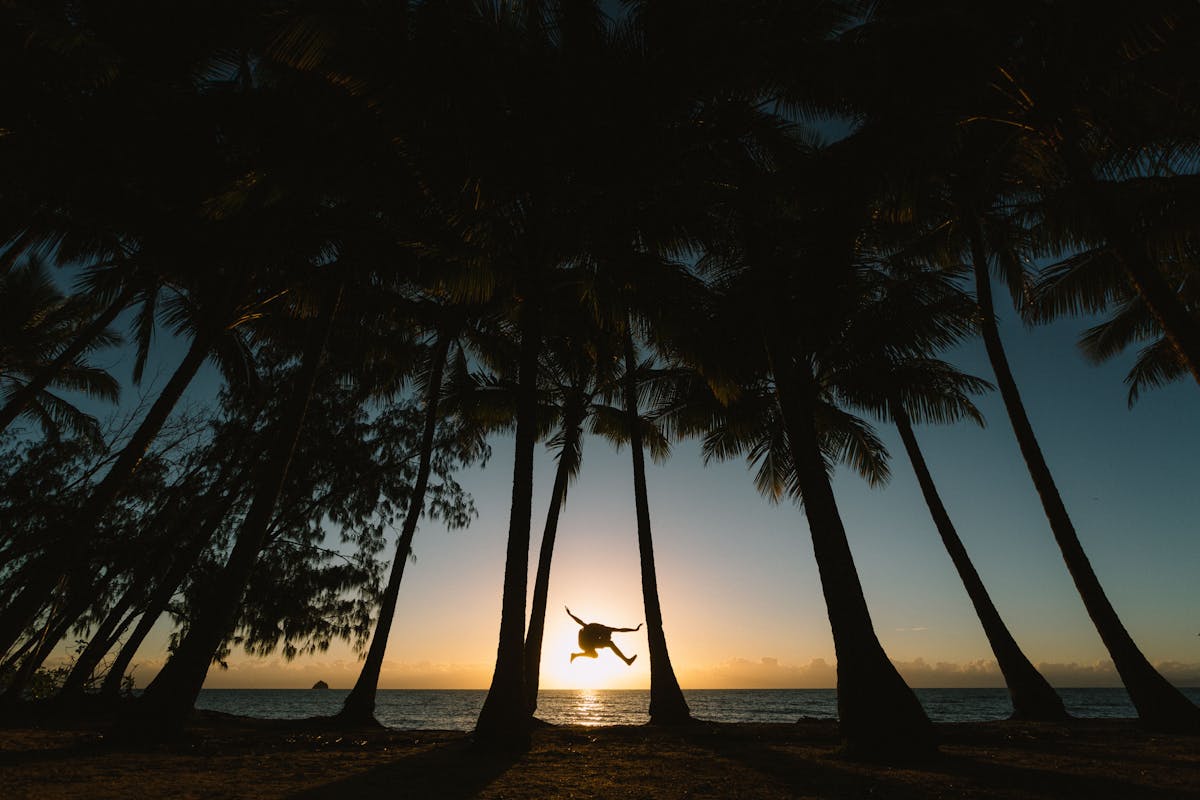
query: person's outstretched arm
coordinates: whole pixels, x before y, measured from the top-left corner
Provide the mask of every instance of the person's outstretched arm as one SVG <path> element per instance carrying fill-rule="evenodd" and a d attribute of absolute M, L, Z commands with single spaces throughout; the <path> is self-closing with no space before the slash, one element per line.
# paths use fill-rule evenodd
<path fill-rule="evenodd" d="M 569 616 L 574 620 L 581 626 L 585 626 L 587 624 L 580 619 L 571 612 L 570 613 L 569 607 L 564 606 L 565 609 Z"/>
<path fill-rule="evenodd" d="M 635 632 L 641 628 L 642 624 L 641 623 L 635 628 L 615 628 L 609 629 L 613 632 Z"/>

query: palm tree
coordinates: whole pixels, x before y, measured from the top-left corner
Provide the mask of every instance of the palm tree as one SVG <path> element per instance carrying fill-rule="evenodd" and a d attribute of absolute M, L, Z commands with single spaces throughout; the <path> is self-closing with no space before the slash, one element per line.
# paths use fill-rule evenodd
<path fill-rule="evenodd" d="M 1192 2 L 1171 2 L 1100 10 L 1083 3 L 1065 2 L 1031 6 L 1019 21 L 1022 38 L 996 80 L 1005 102 L 992 112 L 979 114 L 979 124 L 997 123 L 1017 134 L 1020 161 L 1037 184 L 1047 218 L 1050 248 L 1072 252 L 1082 243 L 1105 246 L 1194 379 L 1200 384 L 1200 323 L 1178 293 L 1186 283 L 1161 268 L 1159 254 L 1184 252 L 1194 227 L 1181 222 L 1195 205 L 1172 164 L 1194 150 L 1197 140 L 1196 114 L 1190 109 L 1183 113 L 1174 98 L 1197 78 L 1188 56 L 1200 39 L 1200 16 Z"/>
<path fill-rule="evenodd" d="M 981 425 L 985 421 L 968 396 L 993 388 L 983 380 L 965 374 L 925 353 L 948 347 L 974 331 L 975 306 L 956 286 L 957 275 L 942 271 L 914 270 L 893 267 L 873 302 L 866 307 L 856 327 L 856 347 L 861 357 L 832 379 L 843 401 L 895 423 L 934 522 L 979 618 L 1010 692 L 1016 718 L 1054 720 L 1068 717 L 1061 699 L 1024 655 L 1000 617 L 968 555 L 941 500 L 913 431 L 913 417 L 923 422 L 948 423 L 966 418 Z M 896 355 L 906 349 L 910 354 Z"/>
<path fill-rule="evenodd" d="M 654 556 L 644 458 L 646 425 L 638 409 L 638 375 L 641 370 L 636 355 L 631 327 L 628 321 L 622 334 L 624 369 L 620 382 L 625 415 L 625 434 L 628 438 L 633 466 L 634 490 L 643 599 L 646 614 L 647 636 L 651 667 L 650 718 L 653 724 L 680 724 L 692 721 L 689 709 L 674 672 L 668 652 L 657 585 L 657 573 Z M 659 448 L 666 448 L 666 439 L 657 442 Z"/>
<path fill-rule="evenodd" d="M 830 481 L 830 441 L 821 434 L 824 419 L 844 415 L 828 400 L 828 375 L 858 355 L 848 327 L 871 296 L 876 281 L 859 243 L 867 216 L 852 183 L 846 182 L 837 198 L 812 194 L 837 170 L 835 159 L 799 145 L 779 158 L 780 168 L 746 162 L 739 177 L 738 196 L 730 203 L 728 233 L 711 247 L 703 266 L 716 273 L 720 312 L 712 312 L 710 325 L 733 333 L 727 342 L 700 348 L 699 367 L 714 376 L 727 375 L 722 393 L 731 398 L 747 387 L 765 385 L 773 395 L 795 485 L 808 520 L 837 655 L 839 721 L 848 750 L 873 755 L 929 752 L 934 746 L 934 731 L 920 704 L 887 657 L 875 633 Z M 846 458 L 869 463 L 873 436 L 858 423 L 850 424 L 856 435 L 840 440 Z M 703 350 L 725 356 L 703 358 Z"/>
<path fill-rule="evenodd" d="M 1131 408 L 1146 389 L 1159 387 L 1186 377 L 1188 370 L 1154 318 L 1142 297 L 1122 279 L 1121 268 L 1107 249 L 1092 249 L 1074 255 L 1040 271 L 1028 294 L 1028 301 L 1021 311 L 1027 320 L 1045 322 L 1064 314 L 1099 313 L 1110 312 L 1107 319 L 1086 329 L 1080 336 L 1078 345 L 1084 356 L 1095 364 L 1107 361 L 1135 345 L 1140 345 L 1136 358 L 1125 379 L 1128 388 L 1128 403 Z M 1200 302 L 1196 282 L 1188 280 L 1190 267 L 1177 263 L 1172 270 L 1172 281 L 1180 286 L 1180 298 L 1193 315 Z"/>
<path fill-rule="evenodd" d="M 194 283 L 190 291 L 177 291 L 165 303 L 165 313 L 178 334 L 192 333 L 192 340 L 184 357 L 147 412 L 68 524 L 69 530 L 79 537 L 88 536 L 140 467 L 147 452 L 204 362 L 212 355 L 224 367 L 223 372 L 234 381 L 247 374 L 247 353 L 240 328 L 246 321 L 254 319 L 274 298 L 269 296 L 266 301 L 237 302 L 241 287 L 236 283 L 230 285 L 219 272 Z M 44 603 L 60 580 L 77 583 L 88 582 L 86 562 L 87 549 L 81 546 L 66 559 L 56 557 L 43 559 L 39 569 L 32 573 L 23 591 L 0 615 L 0 647 L 9 645 Z M 135 364 L 135 379 L 141 378 L 157 316 L 157 295 L 152 293 L 146 297 L 139 320 L 138 355 Z"/>
<path fill-rule="evenodd" d="M 423 512 L 434 452 L 436 431 L 439 419 L 439 400 L 443 387 L 443 375 L 450 349 L 456 336 L 455 322 L 445 322 L 436 329 L 424 377 L 424 422 L 419 449 L 419 462 L 403 526 L 398 539 L 389 578 L 381 600 L 378 620 L 365 661 L 355 685 L 345 700 L 338 719 L 354 724 L 363 724 L 373 721 L 377 687 L 403 576 L 418 522 Z"/>
<path fill-rule="evenodd" d="M 131 723 L 149 723 L 149 733 L 175 730 L 181 727 L 200 690 L 214 654 L 231 629 L 250 572 L 259 553 L 287 474 L 292 455 L 302 431 L 309 403 L 342 296 L 341 283 L 319 295 L 316 316 L 307 327 L 303 351 L 290 396 L 279 419 L 275 442 L 255 477 L 254 499 L 240 527 L 230 554 L 178 647 L 143 695 Z"/>
<path fill-rule="evenodd" d="M 543 408 L 559 421 L 557 432 L 547 440 L 547 447 L 556 452 L 557 465 L 539 551 L 525 644 L 525 683 L 528 710 L 531 717 L 536 711 L 540 677 L 540 666 L 551 569 L 560 512 L 565 505 L 569 484 L 578 477 L 582 462 L 582 439 L 585 422 L 597 412 L 596 403 L 608 385 L 613 360 L 597 330 L 588 330 L 578 335 L 562 333 L 546 344 L 542 365 Z M 579 327 L 586 316 L 576 315 L 574 326 L 560 324 L 555 327 L 563 332 Z"/>
<path fill-rule="evenodd" d="M 1024 296 L 1026 280 L 1022 258 L 1033 252 L 1029 232 L 1020 225 L 1027 213 L 1054 222 L 1065 237 L 1089 246 L 1130 233 L 1129 221 L 1096 212 L 1091 219 L 1109 225 L 1103 232 L 1060 224 L 1052 192 L 1069 183 L 1083 195 L 1104 190 L 1095 184 L 1082 155 L 1117 155 L 1109 116 L 1086 121 L 1087 108 L 1072 99 L 1075 86 L 1112 87 L 1128 56 L 1140 48 L 1123 49 L 1120 40 L 1146 32 L 1147 9 L 1129 9 L 1127 31 L 1108 17 L 1075 10 L 1064 38 L 1064 5 L 1028 7 L 986 3 L 973 5 L 969 14 L 948 4 L 916 5 L 887 2 L 877 4 L 866 27 L 854 35 L 889 79 L 854 91 L 853 102 L 861 107 L 865 123 L 852 139 L 865 145 L 864 163 L 877 163 L 886 202 L 896 202 L 924 232 L 911 249 L 936 264 L 958 268 L 965 260 L 973 273 L 981 334 L 1006 411 L 1068 571 L 1145 724 L 1160 729 L 1193 729 L 1200 724 L 1200 711 L 1160 676 L 1140 652 L 1107 599 L 1081 545 L 1030 424 L 1001 343 L 992 296 L 991 273 L 994 268 L 1016 298 Z M 1105 63 L 1096 82 L 1076 70 L 1092 68 L 1073 62 L 1064 43 L 1083 43 Z M 1112 25 L 1095 43 L 1076 29 L 1076 20 L 1087 27 Z M 950 82 L 933 105 L 924 89 L 931 80 Z M 1094 149 L 1081 149 L 1085 127 Z M 1107 89 L 1082 95 L 1090 102 L 1102 96 Z"/>
<path fill-rule="evenodd" d="M 5 328 L 0 334 L 0 389 L 6 401 L 0 419 L 9 422 L 21 414 L 37 421 L 47 435 L 57 437 L 63 429 L 94 438 L 99 436 L 97 421 L 68 401 L 49 391 L 49 387 L 79 392 L 101 400 L 115 401 L 119 391 L 116 381 L 107 372 L 89 365 L 86 359 L 95 350 L 116 345 L 122 340 L 107 324 L 113 320 L 96 324 L 91 304 L 83 297 L 65 297 L 55 286 L 40 259 L 30 258 L 23 265 L 0 279 L 0 324 Z M 95 329 L 84 346 L 72 347 L 81 329 Z"/>
<path fill-rule="evenodd" d="M 1040 447 L 1011 372 L 999 333 L 991 292 L 990 262 L 980 223 L 975 216 L 966 216 L 966 223 L 980 316 L 980 326 L 989 359 L 1020 449 L 1065 562 L 1082 600 L 1124 683 L 1143 723 L 1154 729 L 1170 731 L 1194 731 L 1200 728 L 1200 710 L 1167 681 L 1146 659 L 1118 617 L 1086 555 Z"/>

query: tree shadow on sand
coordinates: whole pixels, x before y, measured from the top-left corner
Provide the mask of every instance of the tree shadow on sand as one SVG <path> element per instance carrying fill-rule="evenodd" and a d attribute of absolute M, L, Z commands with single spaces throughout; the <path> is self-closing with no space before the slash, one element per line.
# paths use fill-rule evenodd
<path fill-rule="evenodd" d="M 953 787 L 968 798 L 1043 798 L 1086 797 L 1095 800 L 1123 800 L 1134 797 L 1150 800 L 1200 800 L 1200 787 L 1154 786 L 1128 776 L 1153 774 L 1155 764 L 1170 763 L 1178 769 L 1179 761 L 1171 762 L 1148 754 L 1123 757 L 1110 775 L 1073 773 L 1060 764 L 1025 765 L 995 760 L 987 756 L 943 752 L 920 762 L 889 766 L 856 762 L 824 747 L 812 749 L 777 742 L 769 746 L 738 734 L 688 737 L 692 744 L 704 748 L 723 759 L 734 762 L 793 793 L 813 798 L 876 797 L 905 800 L 930 797 L 930 786 Z M 1044 742 L 1042 747 L 1030 746 L 1030 754 L 1066 753 L 1070 748 Z M 1077 752 L 1066 757 L 1085 762 L 1087 755 Z"/>
<path fill-rule="evenodd" d="M 474 797 L 517 762 L 520 755 L 482 751 L 475 748 L 470 740 L 464 738 L 411 755 L 398 754 L 394 762 L 364 772 L 290 795 L 290 800 L 320 800 L 326 798 L 355 798 L 361 800 L 407 798 L 442 798 L 456 800 Z"/>

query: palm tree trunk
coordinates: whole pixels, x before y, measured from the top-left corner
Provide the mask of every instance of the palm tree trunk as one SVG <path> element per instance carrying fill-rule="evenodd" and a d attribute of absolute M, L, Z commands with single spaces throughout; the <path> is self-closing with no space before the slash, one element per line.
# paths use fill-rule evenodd
<path fill-rule="evenodd" d="M 47 365 L 28 383 L 16 392 L 0 410 L 0 431 L 5 430 L 20 415 L 45 387 L 52 382 L 66 365 L 74 361 L 119 314 L 128 304 L 134 293 L 132 289 L 127 289 L 99 315 L 78 332 L 72 342 Z"/>
<path fill-rule="evenodd" d="M 186 355 L 108 472 L 93 491 L 74 521 L 77 530 L 87 537 L 128 480 L 133 474 L 194 376 L 208 356 L 213 336 L 208 330 L 196 334 Z"/>
<path fill-rule="evenodd" d="M 840 730 L 848 752 L 867 757 L 882 757 L 927 754 L 936 748 L 934 730 L 920 703 L 889 660 L 876 636 L 827 472 L 814 421 L 816 388 L 806 363 L 793 364 L 791 356 L 772 341 L 769 351 L 780 406 L 808 521 L 835 647 L 838 679 L 837 693 Z"/>
<path fill-rule="evenodd" d="M 49 620 L 36 648 L 26 656 L 0 696 L 0 704 L 10 704 L 20 701 L 27 685 L 37 671 L 51 654 L 66 633 L 73 620 L 65 614 Z"/>
<path fill-rule="evenodd" d="M 72 701 L 83 695 L 88 682 L 96 668 L 111 649 L 116 639 L 133 619 L 126 613 L 134 606 L 136 601 L 144 591 L 139 574 L 131 583 L 92 635 L 87 645 L 78 657 L 63 683 L 58 695 L 60 701 Z"/>
<path fill-rule="evenodd" d="M 582 412 L 568 411 L 563 426 L 565 434 L 557 468 L 541 544 L 530 613 L 530 620 L 524 648 L 526 705 L 530 716 L 535 715 L 540 681 L 540 664 L 548 597 L 548 588 L 558 522 L 565 499 L 570 476 L 570 466 L 566 455 L 574 450 L 581 435 Z"/>
<path fill-rule="evenodd" d="M 185 357 L 109 470 L 71 521 L 74 531 L 83 538 L 89 536 L 136 468 L 208 354 L 211 336 L 200 332 L 194 339 Z M 0 617 L 0 649 L 10 645 L 41 608 L 61 575 L 66 574 L 79 565 L 86 556 L 86 548 L 79 548 L 79 552 L 67 558 L 54 569 L 43 568 L 33 576 L 29 584 Z"/>
<path fill-rule="evenodd" d="M 255 497 L 239 530 L 231 553 L 224 567 L 214 580 L 178 648 L 143 694 L 137 710 L 125 724 L 144 724 L 147 729 L 141 733 L 174 732 L 182 728 L 202 686 L 214 654 L 234 624 L 247 581 L 259 554 L 285 480 L 294 450 L 299 439 L 319 369 L 332 328 L 342 291 L 341 286 L 323 298 L 319 315 L 310 326 L 292 393 L 282 413 L 274 446 L 259 475 Z"/>
<path fill-rule="evenodd" d="M 1200 731 L 1200 710 L 1159 674 L 1141 652 L 1112 607 L 1083 549 L 1035 436 L 1011 372 L 999 335 L 992 299 L 987 255 L 978 220 L 972 217 L 968 223 L 983 339 L 1009 419 L 1058 546 L 1087 611 L 1113 661 L 1143 724 L 1152 729 L 1166 731 Z"/>
<path fill-rule="evenodd" d="M 100 695 L 112 699 L 119 696 L 125 672 L 143 641 L 157 621 L 211 539 L 221 521 L 229 511 L 232 501 L 220 502 L 221 491 L 235 471 L 234 464 L 241 463 L 232 459 L 225 462 L 217 479 L 198 504 L 201 514 L 198 522 L 184 526 L 184 532 L 179 538 L 188 543 L 171 561 L 170 566 L 161 580 L 155 582 L 143 607 L 141 617 L 133 632 L 120 649 L 104 680 L 100 690 Z M 241 437 L 243 443 L 247 437 Z"/>
<path fill-rule="evenodd" d="M 530 746 L 530 718 L 527 712 L 524 687 L 524 635 L 532 506 L 534 450 L 537 433 L 537 387 L 541 329 L 539 316 L 541 312 L 535 276 L 531 276 L 521 306 L 521 335 L 513 479 L 497 658 L 492 680 L 477 722 L 475 733 L 477 742 L 487 748 L 523 751 Z"/>
<path fill-rule="evenodd" d="M 16 669 L 26 655 L 38 644 L 38 637 L 27 637 L 25 641 L 17 648 L 10 653 L 6 653 L 6 657 L 0 664 L 0 675 Z"/>
<path fill-rule="evenodd" d="M 113 574 L 107 574 L 95 583 L 89 582 L 73 591 L 68 587 L 65 607 L 57 614 L 52 614 L 46 623 L 41 641 L 36 650 L 23 661 L 17 673 L 6 688 L 3 697 L 6 702 L 18 700 L 29 681 L 66 635 L 72 625 L 85 613 L 95 597 L 100 594 L 113 579 Z"/>
<path fill-rule="evenodd" d="M 158 606 L 149 606 L 142 612 L 137 625 L 121 647 L 116 657 L 106 673 L 98 695 L 106 700 L 114 700 L 119 697 L 125 672 L 142 643 L 164 610 L 165 604 Z"/>
<path fill-rule="evenodd" d="M 28 626 L 33 621 L 49 599 L 64 576 L 61 565 L 55 566 L 49 557 L 45 557 L 30 565 L 30 575 L 25 579 L 22 591 L 13 598 L 0 614 L 0 653 L 6 652 L 14 646 Z"/>
<path fill-rule="evenodd" d="M 422 514 L 430 474 L 443 372 L 452 337 L 448 332 L 442 331 L 433 353 L 430 376 L 425 399 L 425 417 L 420 450 L 418 469 L 402 530 L 397 542 L 396 550 L 387 585 L 382 597 L 378 620 L 365 662 L 354 687 L 346 699 L 338 716 L 342 721 L 357 724 L 375 723 L 374 712 L 379 679 L 397 603 L 399 590 L 418 522 Z"/>
<path fill-rule="evenodd" d="M 938 493 L 917 441 L 908 414 L 898 399 L 892 399 L 892 415 L 917 477 L 923 495 L 942 540 L 974 607 L 1006 683 L 1014 709 L 1013 719 L 1040 720 L 1063 720 L 1069 717 L 1060 697 L 1023 653 L 1001 618 L 962 543 Z"/>
<path fill-rule="evenodd" d="M 628 422 L 633 469 L 638 540 L 651 676 L 649 716 L 651 724 L 684 724 L 692 721 L 690 711 L 673 670 L 667 647 L 657 583 L 645 471 L 643 446 L 637 400 L 636 377 L 637 362 L 631 332 L 627 323 L 624 335 L 625 374 L 623 390 Z"/>

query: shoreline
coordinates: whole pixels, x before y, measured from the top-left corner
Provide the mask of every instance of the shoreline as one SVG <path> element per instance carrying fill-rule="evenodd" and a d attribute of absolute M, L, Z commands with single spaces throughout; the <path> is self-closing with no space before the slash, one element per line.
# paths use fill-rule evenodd
<path fill-rule="evenodd" d="M 485 755 L 472 750 L 469 732 L 334 727 L 326 720 L 268 720 L 199 711 L 180 741 L 136 747 L 114 740 L 101 719 L 47 719 L 40 725 L 17 721 L 0 726 L 0 796 L 7 798 L 127 798 L 131 796 L 197 798 L 505 798 L 580 797 L 699 798 L 870 797 L 899 798 L 1200 798 L 1200 737 L 1154 734 L 1138 728 L 1134 720 L 1092 719 L 1065 723 L 989 722 L 936 724 L 942 743 L 939 756 L 919 763 L 886 765 L 853 761 L 842 755 L 835 721 L 809 720 L 792 723 L 704 723 L 678 728 L 642 726 L 593 727 L 542 725 L 534 728 L 532 750 L 520 756 Z"/>

